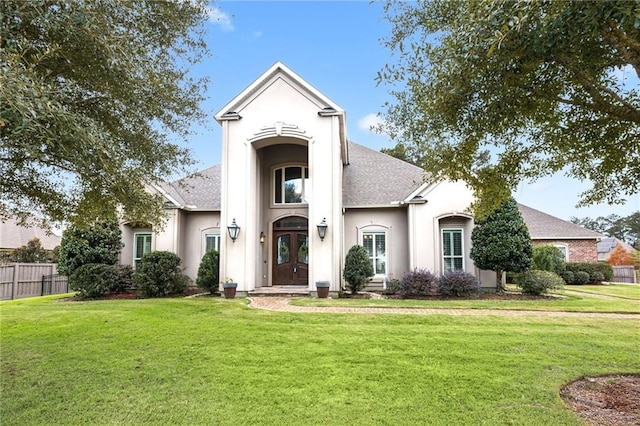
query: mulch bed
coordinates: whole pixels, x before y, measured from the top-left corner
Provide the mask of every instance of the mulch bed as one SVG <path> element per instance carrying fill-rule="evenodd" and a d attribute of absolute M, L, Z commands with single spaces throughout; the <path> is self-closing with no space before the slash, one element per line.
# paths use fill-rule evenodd
<path fill-rule="evenodd" d="M 577 415 L 588 423 L 594 425 L 617 426 L 640 425 L 640 374 L 613 374 L 595 377 L 583 377 L 564 386 L 561 390 L 560 394 L 564 401 Z"/>

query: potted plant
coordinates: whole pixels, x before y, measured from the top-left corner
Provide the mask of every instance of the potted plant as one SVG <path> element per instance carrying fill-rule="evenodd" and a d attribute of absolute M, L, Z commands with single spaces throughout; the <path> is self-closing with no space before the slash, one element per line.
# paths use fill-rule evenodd
<path fill-rule="evenodd" d="M 318 298 L 328 298 L 329 292 L 330 282 L 328 281 L 318 281 L 316 282 L 317 294 Z"/>
<path fill-rule="evenodd" d="M 223 284 L 223 287 L 224 295 L 226 299 L 231 299 L 235 298 L 237 286 L 237 285 L 236 281 L 235 283 L 232 278 L 227 278 Z"/>

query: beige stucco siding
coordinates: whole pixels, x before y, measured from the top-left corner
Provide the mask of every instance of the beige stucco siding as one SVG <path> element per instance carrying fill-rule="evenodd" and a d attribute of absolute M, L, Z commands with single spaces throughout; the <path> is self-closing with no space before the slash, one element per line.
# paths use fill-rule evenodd
<path fill-rule="evenodd" d="M 384 232 L 386 236 L 386 243 L 387 249 L 386 253 L 387 269 L 386 277 L 380 276 L 374 277 L 373 282 L 381 282 L 385 279 L 401 278 L 403 274 L 409 270 L 407 237 L 408 237 L 406 208 L 401 207 L 354 209 L 347 209 L 344 216 L 344 251 L 345 255 L 352 246 L 356 244 L 363 245 L 363 240 L 362 236 L 364 232 Z"/>
<path fill-rule="evenodd" d="M 185 274 L 195 281 L 202 256 L 204 255 L 204 238 L 205 234 L 218 234 L 222 240 L 226 235 L 226 228 L 220 226 L 220 212 L 186 212 L 184 216 L 183 235 L 185 236 L 182 240 L 183 244 L 182 257 L 183 265 Z"/>

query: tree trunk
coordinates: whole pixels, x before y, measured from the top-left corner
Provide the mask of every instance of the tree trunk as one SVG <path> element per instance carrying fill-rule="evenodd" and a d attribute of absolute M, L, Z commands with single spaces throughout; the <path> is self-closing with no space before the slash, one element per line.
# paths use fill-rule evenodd
<path fill-rule="evenodd" d="M 496 270 L 496 292 L 499 293 L 503 292 L 505 289 L 502 284 L 502 279 L 503 271 L 501 270 Z"/>

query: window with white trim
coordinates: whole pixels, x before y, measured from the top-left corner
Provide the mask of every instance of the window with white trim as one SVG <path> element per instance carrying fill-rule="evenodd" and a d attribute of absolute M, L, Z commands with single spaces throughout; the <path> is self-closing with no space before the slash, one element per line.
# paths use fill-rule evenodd
<path fill-rule="evenodd" d="M 215 250 L 219 252 L 220 250 L 220 234 L 206 233 L 203 238 L 203 254 L 211 250 Z"/>
<path fill-rule="evenodd" d="M 152 233 L 134 233 L 134 268 L 136 267 L 144 255 L 152 251 Z"/>
<path fill-rule="evenodd" d="M 556 247 L 561 251 L 564 257 L 565 261 L 568 261 L 568 246 L 569 245 L 565 244 L 555 243 L 557 244 L 552 244 Z"/>
<path fill-rule="evenodd" d="M 383 275 L 387 273 L 386 264 L 386 232 L 363 232 L 363 246 L 367 251 L 372 264 L 375 275 Z"/>
<path fill-rule="evenodd" d="M 274 204 L 307 204 L 310 187 L 309 171 L 308 167 L 300 165 L 294 166 L 287 166 L 274 169 Z"/>
<path fill-rule="evenodd" d="M 463 229 L 444 229 L 442 232 L 442 242 L 443 264 L 444 272 L 464 270 L 464 259 L 463 236 Z"/>

